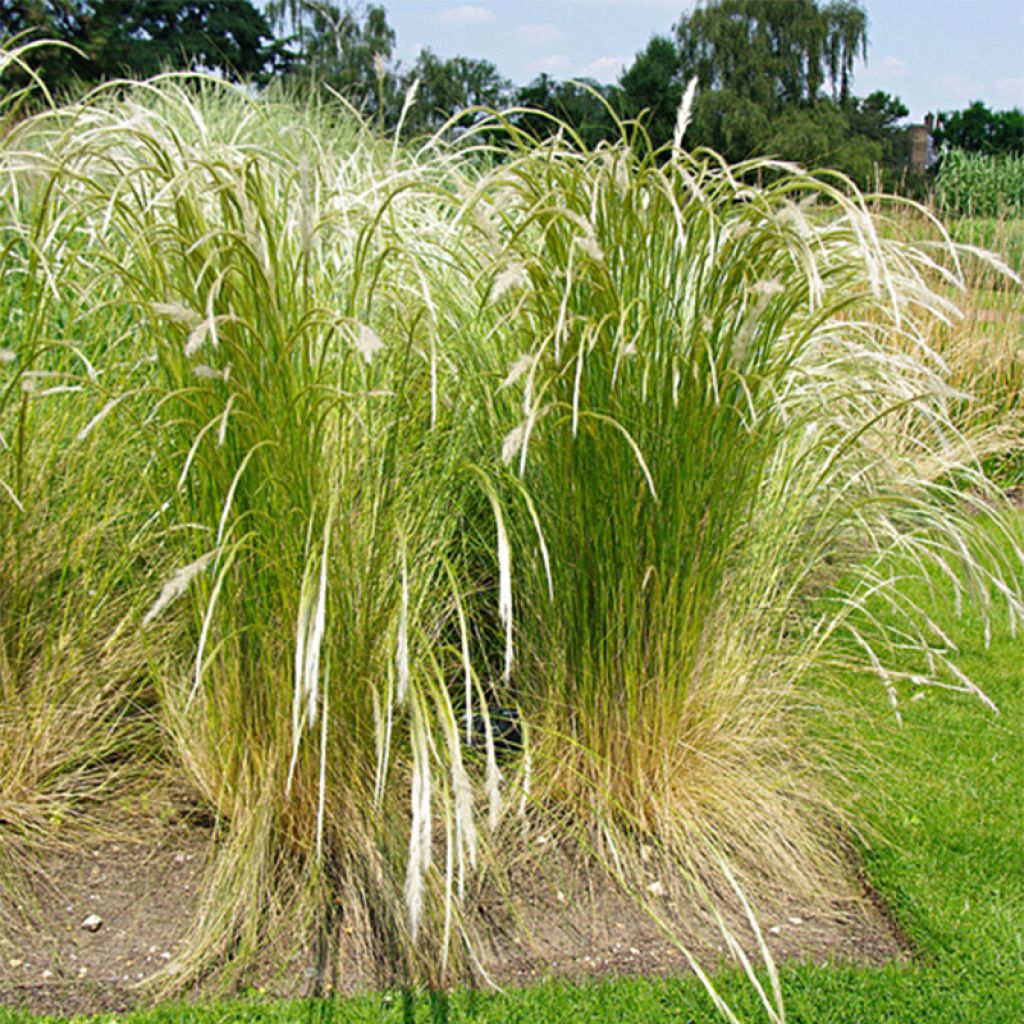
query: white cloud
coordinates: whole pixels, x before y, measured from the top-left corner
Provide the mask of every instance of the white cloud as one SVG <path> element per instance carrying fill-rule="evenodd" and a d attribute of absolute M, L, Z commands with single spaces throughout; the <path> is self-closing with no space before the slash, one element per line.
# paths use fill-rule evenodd
<path fill-rule="evenodd" d="M 437 16 L 440 20 L 450 23 L 458 23 L 462 24 L 490 22 L 496 20 L 496 15 L 492 10 L 478 5 L 461 5 L 440 11 Z"/>
<path fill-rule="evenodd" d="M 624 68 L 632 63 L 632 57 L 610 55 L 597 58 L 581 68 L 579 72 L 580 76 L 594 78 L 600 81 L 612 81 L 618 78 Z"/>
<path fill-rule="evenodd" d="M 1024 77 L 1007 77 L 997 81 L 996 88 L 1001 95 L 1005 96 L 1019 104 L 1024 103 Z"/>
<path fill-rule="evenodd" d="M 897 78 L 905 78 L 909 73 L 909 67 L 908 62 L 900 58 L 893 56 L 886 56 L 879 61 L 879 70 L 883 71 L 892 77 Z"/>
<path fill-rule="evenodd" d="M 540 73 L 544 72 L 556 74 L 565 72 L 571 67 L 572 63 L 569 57 L 564 54 L 551 54 L 533 61 L 531 64 L 531 70 L 535 73 Z"/>
<path fill-rule="evenodd" d="M 982 90 L 982 85 L 977 79 L 962 75 L 946 75 L 938 77 L 938 82 L 943 88 L 952 92 L 969 93 L 980 93 Z"/>
<path fill-rule="evenodd" d="M 528 24 L 520 26 L 515 29 L 515 34 L 521 41 L 530 46 L 540 46 L 549 45 L 564 38 L 566 34 L 564 30 L 552 24 Z"/>
<path fill-rule="evenodd" d="M 897 79 L 906 79 L 909 75 L 910 69 L 907 61 L 898 57 L 890 55 L 860 65 L 856 71 L 857 77 L 861 77 L 875 81 L 880 80 L 891 81 Z"/>

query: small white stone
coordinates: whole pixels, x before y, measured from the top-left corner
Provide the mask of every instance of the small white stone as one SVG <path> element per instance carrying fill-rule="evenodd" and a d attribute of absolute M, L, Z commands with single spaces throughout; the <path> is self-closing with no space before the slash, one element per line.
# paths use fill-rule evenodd
<path fill-rule="evenodd" d="M 660 881 L 656 880 L 648 885 L 646 888 L 649 893 L 654 896 L 662 896 L 665 892 L 665 887 Z"/>
<path fill-rule="evenodd" d="M 801 925 L 804 923 L 802 918 L 797 916 L 790 916 L 788 919 L 789 923 L 796 925 Z"/>
<path fill-rule="evenodd" d="M 93 913 L 88 915 L 81 923 L 80 927 L 84 930 L 93 933 L 97 932 L 103 925 L 102 918 L 97 914 Z"/>
<path fill-rule="evenodd" d="M 778 926 L 773 926 L 768 929 L 770 934 L 777 935 L 781 934 L 781 928 Z"/>

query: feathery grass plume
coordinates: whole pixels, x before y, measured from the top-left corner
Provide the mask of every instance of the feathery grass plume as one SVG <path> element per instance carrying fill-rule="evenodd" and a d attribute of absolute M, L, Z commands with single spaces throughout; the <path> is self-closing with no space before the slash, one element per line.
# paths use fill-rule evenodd
<path fill-rule="evenodd" d="M 500 272 L 494 280 L 490 296 L 491 302 L 498 302 L 509 292 L 528 283 L 528 274 L 523 266 L 515 264 Z"/>
<path fill-rule="evenodd" d="M 35 90 L 0 89 L 0 279 L 0 738 L 0 857 L 6 877 L 0 900 L 0 931 L 14 939 L 21 927 L 36 925 L 32 898 L 13 906 L 26 891 L 27 870 L 39 852 L 111 829 L 104 805 L 114 792 L 126 797 L 151 768 L 155 729 L 139 709 L 145 699 L 146 653 L 131 627 L 143 588 L 137 572 L 134 511 L 144 462 L 118 442 L 108 415 L 115 405 L 131 406 L 137 381 L 130 368 L 111 363 L 100 387 L 96 351 L 86 354 L 79 339 L 116 338 L 124 326 L 105 304 L 109 297 L 92 277 L 96 267 L 85 238 L 47 184 L 50 169 L 44 146 L 38 155 L 28 139 L 33 121 L 19 118 L 28 102 L 50 102 L 37 79 Z M 42 43 L 0 51 L 0 77 L 15 66 L 32 81 L 36 76 L 20 59 Z M 160 573 L 163 559 L 150 552 L 148 564 Z"/>
<path fill-rule="evenodd" d="M 396 968 L 437 977 L 439 943 L 461 943 L 452 908 L 477 849 L 471 781 L 438 647 L 454 616 L 451 597 L 435 598 L 457 545 L 466 470 L 485 446 L 451 393 L 457 361 L 439 350 L 449 311 L 468 306 L 465 276 L 445 284 L 452 252 L 469 227 L 453 228 L 438 181 L 449 173 L 443 158 L 425 170 L 351 126 L 331 145 L 315 110 L 303 116 L 216 82 L 167 76 L 116 92 L 103 88 L 32 126 L 53 174 L 52 193 L 76 226 L 111 308 L 133 315 L 132 355 L 156 353 L 155 363 L 133 358 L 148 384 L 132 407 L 149 402 L 136 443 L 149 460 L 146 483 L 161 531 L 161 558 L 191 567 L 175 576 L 147 624 L 176 596 L 191 609 L 161 631 L 158 686 L 161 713 L 182 773 L 214 810 L 224 833 L 186 953 L 168 970 L 168 984 L 184 983 L 229 951 L 241 967 L 278 924 L 268 908 L 286 908 L 298 920 L 318 920 L 327 940 L 398 949 Z M 459 877 L 434 868 L 432 845 L 440 839 L 453 845 L 444 860 L 459 865 Z M 435 811 L 453 825 L 436 837 L 429 826 Z M 345 906 L 345 931 L 323 907 Z"/>
<path fill-rule="evenodd" d="M 401 591 L 397 631 L 395 660 L 397 679 L 397 701 L 401 706 L 406 700 L 408 695 L 410 674 L 408 634 L 409 602 L 408 571 L 404 555 L 403 554 L 401 568 Z"/>
<path fill-rule="evenodd" d="M 692 115 L 692 107 L 699 81 L 694 75 L 690 80 L 684 93 L 679 107 L 673 133 L 673 149 L 681 152 L 684 137 Z"/>
<path fill-rule="evenodd" d="M 919 610 L 905 603 L 884 558 L 893 550 L 912 551 L 922 571 L 941 560 L 980 602 L 997 592 L 1016 616 L 1021 602 L 1013 566 L 999 562 L 955 497 L 966 480 L 989 492 L 975 458 L 986 438 L 966 439 L 956 426 L 942 361 L 929 345 L 929 331 L 951 308 L 919 248 L 879 234 L 866 204 L 847 181 L 760 159 L 730 168 L 711 152 L 649 154 L 625 146 L 590 154 L 554 138 L 493 169 L 477 192 L 502 212 L 508 242 L 479 273 L 483 282 L 508 265 L 530 263 L 530 291 L 495 331 L 500 367 L 517 366 L 493 396 L 494 431 L 504 463 L 518 456 L 519 485 L 496 472 L 516 579 L 516 693 L 534 735 L 532 788 L 536 805 L 579 824 L 579 834 L 621 852 L 648 836 L 713 873 L 716 850 L 727 850 L 734 877 L 760 899 L 776 888 L 800 892 L 843 890 L 843 855 L 833 842 L 835 821 L 848 819 L 839 791 L 815 765 L 828 761 L 805 692 L 817 672 L 830 672 L 856 633 L 854 660 L 898 691 L 891 667 L 896 643 L 859 619 L 865 593 L 883 592 L 907 622 L 903 642 L 931 651 L 935 684 L 963 686 L 950 659 L 942 658 Z M 549 597 L 535 530 L 523 512 L 518 486 L 530 496 L 549 553 L 554 597 Z M 578 239 L 584 222 L 602 259 L 582 260 Z M 547 412 L 523 426 L 522 405 Z M 823 624 L 810 610 L 824 600 Z"/>
<path fill-rule="evenodd" d="M 142 620 L 143 628 L 147 627 L 161 615 L 164 610 L 186 592 L 193 579 L 205 570 L 218 552 L 214 550 L 206 553 L 187 565 L 178 570 L 167 582 L 162 589 L 157 599 L 145 614 Z"/>
<path fill-rule="evenodd" d="M 376 353 L 385 347 L 383 342 L 374 330 L 360 323 L 356 343 L 356 347 L 365 363 L 370 364 Z"/>
<path fill-rule="evenodd" d="M 111 687 L 88 686 L 98 748 L 138 759 L 142 747 L 109 724 L 125 710 L 123 681 L 151 680 L 170 760 L 216 815 L 219 839 L 199 915 L 166 982 L 180 985 L 219 963 L 239 971 L 276 933 L 312 929 L 323 943 L 370 950 L 402 979 L 452 980 L 473 956 L 472 865 L 487 864 L 487 885 L 537 825 L 628 888 L 650 845 L 676 870 L 659 880 L 669 896 L 709 889 L 834 891 L 843 885 L 835 823 L 851 822 L 812 687 L 820 673 L 872 667 L 899 707 L 905 688 L 926 682 L 978 695 L 935 623 L 898 587 L 898 577 L 939 572 L 985 615 L 1022 615 L 1016 574 L 977 527 L 976 509 L 994 498 L 977 465 L 993 434 L 965 426 L 971 401 L 933 342 L 957 318 L 954 292 L 974 257 L 947 244 L 908 246 L 840 179 L 761 160 L 730 167 L 712 153 L 644 152 L 641 133 L 591 154 L 558 137 L 534 145 L 510 124 L 511 146 L 494 159 L 495 122 L 410 153 L 321 107 L 288 105 L 203 78 L 171 75 L 134 86 L 103 86 L 75 105 L 21 124 L 0 143 L 0 296 L 7 311 L 0 348 L 18 354 L 0 379 L 0 478 L 25 511 L 0 519 L 0 580 L 18 582 L 1 615 L 0 678 L 12 694 L 29 674 L 51 680 L 73 619 L 84 657 Z M 128 623 L 153 620 L 176 596 L 178 612 L 149 634 L 149 676 L 137 650 L 115 657 Z M 496 706 L 521 714 L 520 743 L 498 744 Z M 918 648 L 924 667 L 910 678 L 892 668 L 904 647 Z M 878 600 L 901 613 L 899 634 L 879 628 Z M 152 580 L 169 580 L 156 605 Z"/>
<path fill-rule="evenodd" d="M 412 816 L 406 872 L 405 897 L 409 912 L 411 938 L 414 945 L 418 939 L 423 908 L 423 896 L 426 872 L 430 869 L 432 840 L 430 759 L 425 725 L 422 720 L 420 710 L 414 702 L 412 706 L 411 729 L 413 756 L 412 791 L 411 796 Z"/>

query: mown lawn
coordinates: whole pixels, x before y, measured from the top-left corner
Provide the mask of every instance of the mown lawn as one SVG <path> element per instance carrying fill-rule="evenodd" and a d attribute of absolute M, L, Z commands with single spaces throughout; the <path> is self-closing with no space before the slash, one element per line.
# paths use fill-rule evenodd
<path fill-rule="evenodd" d="M 1020 642 L 1006 629 L 996 630 L 986 651 L 980 618 L 969 611 L 957 622 L 951 595 L 922 595 L 962 651 L 962 666 L 1000 706 L 998 717 L 970 696 L 935 691 L 903 704 L 904 726 L 898 729 L 887 715 L 870 727 L 892 772 L 886 793 L 873 802 L 878 826 L 889 839 L 865 855 L 868 874 L 917 950 L 913 963 L 872 969 L 839 966 L 789 965 L 782 971 L 789 1024 L 1016 1024 L 1024 1019 L 1024 669 Z M 555 983 L 503 994 L 459 992 L 449 996 L 401 993 L 329 1003 L 233 1004 L 199 1009 L 168 1007 L 122 1018 L 137 1024 L 194 1021 L 200 1024 L 280 1024 L 293 1021 L 482 1024 L 541 1022 L 708 1022 L 721 1019 L 696 982 L 629 980 L 575 987 Z M 717 978 L 720 990 L 742 1020 L 764 1020 L 749 984 L 742 976 Z M 877 683 L 865 682 L 864 697 L 883 717 L 885 700 Z M 0 1010 L 2 1024 L 26 1024 L 37 1019 L 22 1012 Z"/>

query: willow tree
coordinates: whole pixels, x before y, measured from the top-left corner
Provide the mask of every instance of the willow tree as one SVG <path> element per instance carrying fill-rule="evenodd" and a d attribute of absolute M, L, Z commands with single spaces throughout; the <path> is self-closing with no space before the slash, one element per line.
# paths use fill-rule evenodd
<path fill-rule="evenodd" d="M 704 89 L 722 90 L 772 111 L 791 104 L 814 104 L 827 83 L 833 98 L 843 103 L 849 95 L 854 61 L 857 55 L 867 56 L 867 15 L 855 0 L 839 0 L 822 6 L 815 0 L 787 0 L 783 3 L 760 0 L 710 0 L 679 20 L 676 31 L 684 77 L 697 76 Z"/>
<path fill-rule="evenodd" d="M 295 59 L 290 70 L 293 77 L 306 86 L 328 86 L 366 114 L 384 117 L 395 104 L 399 86 L 394 57 L 396 34 L 387 19 L 387 13 L 383 5 L 374 3 L 335 3 L 330 0 L 270 0 L 266 6 L 268 20 L 294 50 Z"/>

